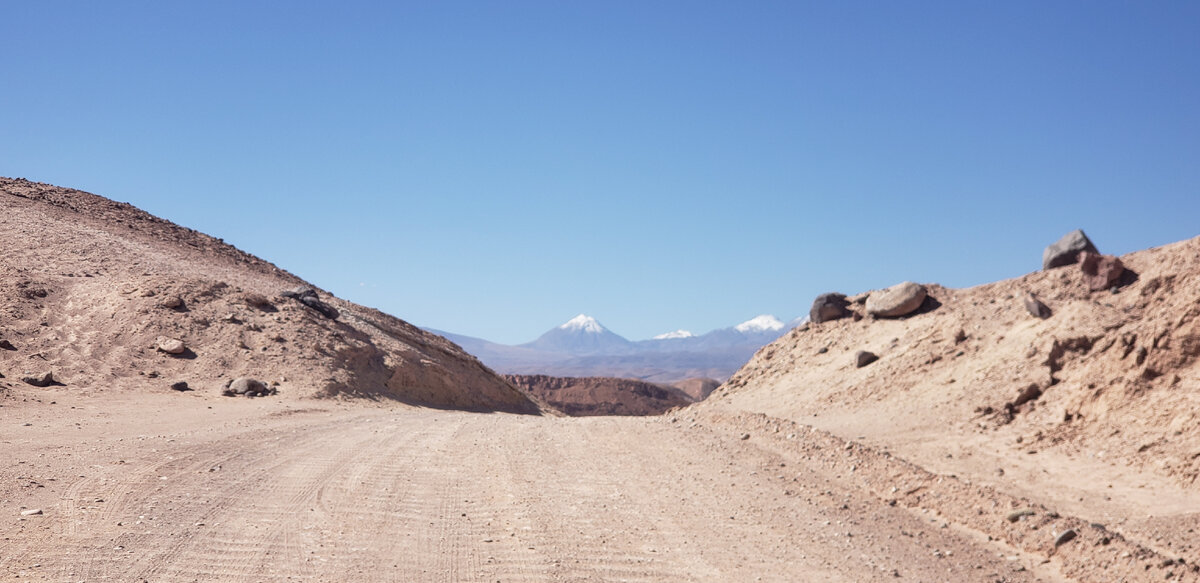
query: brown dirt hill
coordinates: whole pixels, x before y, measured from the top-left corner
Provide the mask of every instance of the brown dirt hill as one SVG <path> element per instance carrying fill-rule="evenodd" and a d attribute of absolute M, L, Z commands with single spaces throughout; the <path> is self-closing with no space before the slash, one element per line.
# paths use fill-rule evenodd
<path fill-rule="evenodd" d="M 689 397 L 692 401 L 697 402 L 706 399 L 715 389 L 721 385 L 719 381 L 709 378 L 691 378 L 672 383 L 671 386 L 681 391 Z"/>
<path fill-rule="evenodd" d="M 1077 264 L 967 289 L 926 286 L 940 305 L 904 319 L 849 318 L 798 328 L 758 352 L 751 361 L 695 410 L 717 414 L 752 413 L 804 424 L 896 453 L 942 475 L 1018 494 L 1111 528 L 1163 554 L 1200 563 L 1200 300 L 1200 238 L 1125 255 L 1120 259 L 1137 278 L 1116 290 L 1089 291 Z M 1032 292 L 1053 311 L 1047 320 L 1032 316 L 1022 303 L 1025 292 Z M 879 360 L 860 368 L 853 362 L 859 349 L 877 353 Z M 861 304 L 851 307 L 865 316 Z"/>
<path fill-rule="evenodd" d="M 533 401 L 451 342 L 384 313 L 319 292 L 320 299 L 341 314 L 332 320 L 295 300 L 279 296 L 282 291 L 309 284 L 271 264 L 206 235 L 93 194 L 20 179 L 0 178 L 0 246 L 5 252 L 0 271 L 0 338 L 12 344 L 12 349 L 0 349 L 0 387 L 13 384 L 26 372 L 51 372 L 55 380 L 80 391 L 165 390 L 174 381 L 186 381 L 194 390 L 219 391 L 227 380 L 244 375 L 273 383 L 284 396 L 355 396 L 436 407 L 535 413 L 540 409 Z M 183 340 L 188 350 L 175 357 L 155 349 L 159 337 Z"/>
<path fill-rule="evenodd" d="M 624 415 L 634 416 L 657 415 L 673 408 L 690 404 L 695 402 L 680 390 L 637 380 L 600 377 L 554 377 L 543 375 L 504 375 L 505 379 L 526 390 L 558 411 L 571 416 Z"/>

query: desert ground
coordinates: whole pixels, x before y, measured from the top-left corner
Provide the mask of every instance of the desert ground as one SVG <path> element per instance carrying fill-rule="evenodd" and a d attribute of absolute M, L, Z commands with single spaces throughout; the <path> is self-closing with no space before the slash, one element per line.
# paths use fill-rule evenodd
<path fill-rule="evenodd" d="M 1105 289 L 1091 289 L 1077 265 L 1038 270 L 1035 249 L 1030 275 L 964 290 L 925 284 L 930 301 L 908 316 L 879 318 L 863 313 L 865 293 L 849 297 L 846 317 L 799 327 L 765 348 L 706 400 L 655 416 L 569 417 L 489 370 L 454 344 L 386 314 L 338 299 L 263 260 L 204 235 L 88 193 L 17 179 L 0 180 L 0 484 L 0 579 L 19 581 L 247 582 L 322 581 L 1200 581 L 1200 238 L 1126 255 L 1127 277 Z M 1026 293 L 1035 293 L 1049 310 L 1039 316 L 1022 305 Z"/>
<path fill-rule="evenodd" d="M 693 419 L 689 416 L 576 418 L 455 412 L 388 404 L 236 399 L 195 395 L 81 396 L 59 388 L 6 399 L 0 443 L 5 453 L 0 498 L 10 517 L 0 525 L 0 573 L 10 579 L 38 581 L 891 581 L 1066 581 L 1055 559 L 995 539 L 953 518 L 958 508 L 922 508 L 888 503 L 862 474 L 844 465 L 855 453 L 826 460 L 807 451 L 824 447 L 830 436 L 805 432 L 790 438 L 731 419 Z M 928 479 L 907 474 L 896 479 L 907 491 Z"/>

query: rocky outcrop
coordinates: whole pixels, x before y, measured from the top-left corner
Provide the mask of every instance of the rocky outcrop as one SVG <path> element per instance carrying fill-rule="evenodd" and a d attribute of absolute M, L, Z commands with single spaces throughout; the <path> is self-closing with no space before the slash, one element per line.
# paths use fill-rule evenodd
<path fill-rule="evenodd" d="M 908 315 L 920 308 L 927 296 L 927 291 L 924 286 L 911 282 L 904 282 L 883 290 L 871 293 L 866 300 L 866 309 L 869 314 L 879 317 L 900 317 Z"/>
<path fill-rule="evenodd" d="M 1043 254 L 1043 270 L 1073 264 L 1079 261 L 1079 254 L 1083 252 L 1100 253 L 1082 230 L 1076 230 L 1069 233 L 1056 242 L 1045 248 Z"/>

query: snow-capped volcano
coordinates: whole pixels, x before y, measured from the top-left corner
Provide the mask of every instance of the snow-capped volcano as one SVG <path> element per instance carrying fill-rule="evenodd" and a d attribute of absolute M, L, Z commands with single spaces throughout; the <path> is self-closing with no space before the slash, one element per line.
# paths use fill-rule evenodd
<path fill-rule="evenodd" d="M 575 331 L 582 331 L 582 332 L 599 334 L 607 331 L 596 319 L 584 314 L 580 314 L 558 327 L 560 330 Z"/>
<path fill-rule="evenodd" d="M 576 354 L 617 353 L 627 350 L 632 344 L 624 338 L 609 331 L 595 319 L 585 314 L 581 314 L 550 330 L 534 341 L 520 346 L 551 352 Z"/>
<path fill-rule="evenodd" d="M 733 328 L 737 331 L 746 334 L 756 334 L 766 332 L 771 332 L 782 331 L 784 327 L 784 323 L 772 315 L 764 314 L 742 323 Z"/>
<path fill-rule="evenodd" d="M 594 318 L 581 314 L 549 330 L 534 341 L 516 346 L 500 345 L 480 339 L 439 332 L 468 349 L 490 367 L 500 372 L 520 374 L 548 374 L 560 376 L 605 376 L 670 381 L 696 377 L 708 377 L 720 380 L 727 378 L 764 345 L 773 341 L 795 325 L 803 322 L 803 318 L 786 323 L 771 315 L 761 315 L 735 326 L 717 329 L 698 335 L 682 329 L 658 335 L 652 339 L 631 342 L 607 329 Z"/>

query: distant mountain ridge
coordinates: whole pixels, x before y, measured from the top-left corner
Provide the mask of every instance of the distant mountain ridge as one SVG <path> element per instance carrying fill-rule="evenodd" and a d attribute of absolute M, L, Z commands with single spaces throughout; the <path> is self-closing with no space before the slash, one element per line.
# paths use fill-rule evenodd
<path fill-rule="evenodd" d="M 543 334 L 533 341 L 515 346 L 496 343 L 482 339 L 438 330 L 429 330 L 453 341 L 497 372 L 504 374 L 631 378 L 652 382 L 667 383 L 694 378 L 726 379 L 750 359 L 757 350 L 807 320 L 799 318 L 786 323 L 771 315 L 761 315 L 736 325 L 699 335 L 683 330 L 666 333 L 647 340 L 631 341 L 609 330 L 593 317 L 581 314 Z"/>

